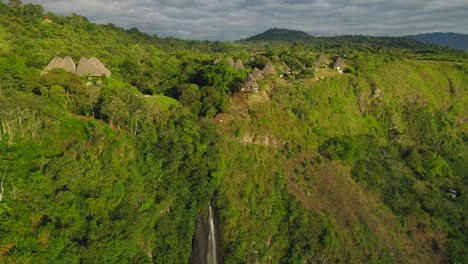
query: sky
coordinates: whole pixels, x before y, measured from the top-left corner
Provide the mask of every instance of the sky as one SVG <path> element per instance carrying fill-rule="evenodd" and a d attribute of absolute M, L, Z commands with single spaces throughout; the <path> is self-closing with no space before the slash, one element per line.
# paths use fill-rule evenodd
<path fill-rule="evenodd" d="M 163 37 L 171 36 L 186 39 L 213 40 L 237 40 L 257 34 L 274 27 L 301 30 L 316 36 L 352 35 L 357 34 L 379 36 L 396 36 L 434 32 L 452 32 L 468 34 L 468 0 L 326 0 L 186 0 L 39 0 L 23 0 L 23 3 L 34 3 L 43 5 L 46 11 L 67 15 L 73 12 L 87 17 L 91 21 L 101 24 L 111 23 L 124 28 L 138 27 L 141 31 Z"/>

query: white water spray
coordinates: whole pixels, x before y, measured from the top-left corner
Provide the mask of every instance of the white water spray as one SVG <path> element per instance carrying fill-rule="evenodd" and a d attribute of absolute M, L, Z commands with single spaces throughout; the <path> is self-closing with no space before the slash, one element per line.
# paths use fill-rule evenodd
<path fill-rule="evenodd" d="M 209 205 L 209 229 L 210 227 L 208 238 L 207 260 L 207 264 L 217 264 L 218 262 L 217 249 L 216 240 L 215 227 L 213 211 L 211 205 Z"/>

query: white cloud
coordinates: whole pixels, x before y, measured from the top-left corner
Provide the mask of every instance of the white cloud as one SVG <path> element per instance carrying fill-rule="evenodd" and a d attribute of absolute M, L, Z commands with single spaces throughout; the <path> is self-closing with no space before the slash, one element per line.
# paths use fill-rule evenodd
<path fill-rule="evenodd" d="M 394 0 L 390 1 L 378 0 L 251 0 L 233 0 L 229 1 L 215 0 L 88 0 L 73 1 L 51 0 L 25 1 L 27 3 L 32 2 L 42 4 L 47 10 L 61 14 L 67 14 L 74 12 L 86 16 L 92 21 L 99 23 L 113 23 L 124 28 L 137 27 L 142 31 L 163 36 L 171 36 L 190 39 L 233 40 L 256 34 L 273 27 L 281 27 L 302 30 L 317 35 L 361 34 L 368 35 L 400 35 L 438 31 L 449 31 L 467 34 L 468 15 L 468 0 Z"/>

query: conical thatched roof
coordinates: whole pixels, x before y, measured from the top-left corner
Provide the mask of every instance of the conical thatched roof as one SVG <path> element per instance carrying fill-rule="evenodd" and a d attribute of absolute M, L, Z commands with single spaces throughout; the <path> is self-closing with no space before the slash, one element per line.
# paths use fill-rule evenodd
<path fill-rule="evenodd" d="M 68 72 L 72 72 L 75 73 L 76 69 L 76 65 L 71 57 L 67 56 L 62 61 L 61 65 L 64 70 Z"/>
<path fill-rule="evenodd" d="M 318 56 L 317 59 L 316 63 L 316 67 L 321 67 L 325 65 L 329 65 L 330 61 L 329 63 L 329 60 L 322 54 Z"/>
<path fill-rule="evenodd" d="M 59 68 L 63 69 L 68 72 L 73 72 L 73 74 L 76 70 L 76 66 L 72 59 L 68 56 L 63 59 L 61 57 L 57 56 L 56 55 L 46 67 L 43 71 L 44 72 L 48 72 L 54 69 Z"/>
<path fill-rule="evenodd" d="M 76 73 L 79 75 L 85 75 L 94 76 L 100 72 L 99 69 L 92 64 L 90 62 L 87 58 L 83 57 L 81 57 L 78 64 Z"/>
<path fill-rule="evenodd" d="M 260 80 L 264 78 L 263 73 L 264 75 L 264 72 L 256 67 L 255 67 L 252 72 L 251 74 L 255 79 Z"/>
<path fill-rule="evenodd" d="M 104 74 L 101 74 L 101 76 L 104 75 L 108 77 L 111 76 L 111 72 L 106 68 L 104 64 L 95 57 L 91 57 L 89 60 L 93 65 L 97 66 L 97 68 Z"/>
<path fill-rule="evenodd" d="M 265 75 L 276 75 L 276 72 L 275 67 L 272 63 L 268 62 L 265 66 L 263 70 L 263 71 Z"/>
<path fill-rule="evenodd" d="M 341 57 L 338 57 L 334 64 L 333 65 L 333 69 L 337 69 L 340 68 L 342 69 L 346 67 L 346 65 Z"/>
<path fill-rule="evenodd" d="M 87 76 L 95 76 L 93 77 L 102 76 L 110 76 L 111 74 L 110 72 L 97 58 L 93 57 L 89 59 L 85 58 L 86 57 L 81 57 L 77 68 L 76 72 L 78 75 Z"/>
<path fill-rule="evenodd" d="M 213 63 L 213 65 L 217 65 L 217 64 L 221 63 L 222 59 L 221 61 L 221 57 L 220 59 L 219 57 L 215 59 Z"/>
<path fill-rule="evenodd" d="M 243 63 L 241 59 L 238 59 L 235 63 L 233 67 L 235 68 L 233 69 L 240 69 L 245 70 L 245 65 L 244 67 Z"/>
<path fill-rule="evenodd" d="M 226 60 L 230 66 L 231 65 L 233 68 L 235 64 L 232 58 L 230 57 L 229 56 Z"/>
<path fill-rule="evenodd" d="M 47 72 L 53 70 L 51 69 L 57 68 L 57 66 L 61 63 L 62 59 L 61 57 L 55 56 L 45 68 L 44 68 L 43 72 Z"/>
<path fill-rule="evenodd" d="M 250 91 L 255 91 L 257 92 L 259 90 L 259 86 L 256 81 L 247 81 L 244 83 L 244 87 L 240 90 L 245 92 Z"/>

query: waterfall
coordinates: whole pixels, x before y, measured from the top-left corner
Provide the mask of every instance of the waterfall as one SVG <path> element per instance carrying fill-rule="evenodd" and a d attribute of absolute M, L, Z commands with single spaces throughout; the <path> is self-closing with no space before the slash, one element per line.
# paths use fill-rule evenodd
<path fill-rule="evenodd" d="M 190 264 L 222 264 L 222 260 L 219 254 L 221 246 L 220 245 L 218 229 L 218 225 L 215 211 L 209 203 L 208 210 L 204 209 L 200 212 L 195 223 L 194 237 L 193 238 L 191 255 L 189 261 Z"/>
<path fill-rule="evenodd" d="M 213 211 L 211 205 L 209 205 L 209 229 L 208 238 L 207 259 L 207 264 L 218 264 L 217 247 L 216 232 L 214 218 Z"/>

